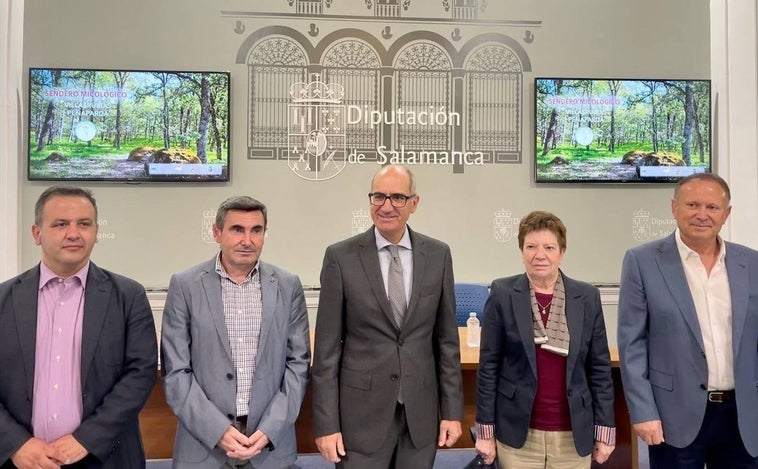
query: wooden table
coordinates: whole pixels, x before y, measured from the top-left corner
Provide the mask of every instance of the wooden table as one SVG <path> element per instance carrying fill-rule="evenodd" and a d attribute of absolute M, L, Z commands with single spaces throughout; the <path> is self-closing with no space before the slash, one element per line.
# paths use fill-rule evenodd
<path fill-rule="evenodd" d="M 166 404 L 162 384 L 159 380 L 140 415 L 140 423 L 147 459 L 171 458 L 177 423 L 176 419 Z M 622 389 L 618 364 L 618 353 L 612 348 L 611 355 L 615 397 L 615 415 L 617 431 L 617 446 L 609 461 L 600 466 L 593 463 L 593 467 L 606 469 L 625 468 L 637 468 L 637 456 L 636 437 L 632 438 L 628 412 Z M 479 349 L 468 347 L 466 343 L 466 330 L 462 326 L 459 330 L 461 360 L 464 394 L 463 436 L 457 442 L 456 447 L 474 447 L 467 428 L 474 425 L 476 410 L 475 398 L 476 394 L 476 373 L 479 357 Z M 317 453 L 314 440 L 312 417 L 312 396 L 311 386 L 309 382 L 296 426 L 298 453 Z M 313 329 L 310 336 L 313 345 Z"/>
<path fill-rule="evenodd" d="M 458 329 L 460 345 L 460 350 L 461 370 L 475 370 L 478 368 L 479 358 L 479 347 L 471 347 L 467 346 L 466 327 L 459 327 Z M 609 349 L 612 367 L 617 368 L 619 367 L 618 349 L 614 348 Z"/>

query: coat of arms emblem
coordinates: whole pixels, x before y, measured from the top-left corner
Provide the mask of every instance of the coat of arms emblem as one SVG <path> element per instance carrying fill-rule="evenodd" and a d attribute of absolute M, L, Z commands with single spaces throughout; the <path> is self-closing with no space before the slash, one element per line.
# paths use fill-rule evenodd
<path fill-rule="evenodd" d="M 327 180 L 333 178 L 343 170 L 346 164 L 346 108 L 341 102 L 344 95 L 344 90 L 341 84 L 321 82 L 318 78 L 310 83 L 294 83 L 289 90 L 293 102 L 287 107 L 291 118 L 288 133 L 288 164 L 291 170 L 301 178 L 314 181 Z"/>
<path fill-rule="evenodd" d="M 500 210 L 495 213 L 494 222 L 494 237 L 496 241 L 503 243 L 509 242 L 516 237 L 519 219 L 513 217 L 511 211 L 504 210 Z"/>

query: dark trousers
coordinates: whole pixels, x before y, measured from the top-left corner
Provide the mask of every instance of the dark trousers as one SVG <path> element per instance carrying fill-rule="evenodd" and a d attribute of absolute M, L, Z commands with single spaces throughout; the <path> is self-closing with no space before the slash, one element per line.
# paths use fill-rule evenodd
<path fill-rule="evenodd" d="M 677 448 L 665 443 L 658 445 L 649 446 L 650 469 L 702 469 L 707 464 L 707 469 L 758 469 L 758 459 L 751 456 L 744 447 L 738 427 L 736 401 L 732 399 L 726 402 L 708 402 L 701 429 L 693 442 L 685 448 Z"/>
<path fill-rule="evenodd" d="M 369 454 L 359 453 L 346 448 L 346 456 L 335 466 L 340 469 L 432 469 L 436 453 L 436 438 L 431 444 L 421 448 L 416 448 L 413 444 L 408 429 L 404 406 L 397 404 L 393 422 L 382 446 L 375 453 Z M 366 422 L 367 426 L 371 424 Z"/>

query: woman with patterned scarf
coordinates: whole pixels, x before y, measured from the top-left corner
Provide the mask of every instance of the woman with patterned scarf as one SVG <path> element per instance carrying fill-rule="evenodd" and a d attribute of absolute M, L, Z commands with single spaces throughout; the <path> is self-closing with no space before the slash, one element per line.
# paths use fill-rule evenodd
<path fill-rule="evenodd" d="M 484 310 L 477 384 L 476 448 L 486 464 L 497 458 L 503 469 L 559 468 L 588 469 L 593 459 L 600 463 L 607 461 L 615 445 L 615 433 L 613 399 L 614 395 L 609 352 L 599 290 L 590 284 L 569 278 L 559 268 L 566 249 L 566 228 L 560 219 L 551 213 L 535 210 L 520 221 L 518 240 L 526 273 L 493 281 Z"/>

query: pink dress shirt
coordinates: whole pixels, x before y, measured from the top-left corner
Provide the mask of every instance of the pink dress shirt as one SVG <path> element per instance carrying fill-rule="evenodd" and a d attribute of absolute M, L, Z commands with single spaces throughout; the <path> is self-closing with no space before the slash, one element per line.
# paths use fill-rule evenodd
<path fill-rule="evenodd" d="M 74 275 L 64 279 L 57 276 L 42 262 L 40 266 L 40 279 L 38 296 L 33 406 L 32 421 L 34 436 L 48 443 L 74 431 L 81 422 L 82 414 L 81 364 L 82 325 L 85 289 L 89 263 Z"/>

